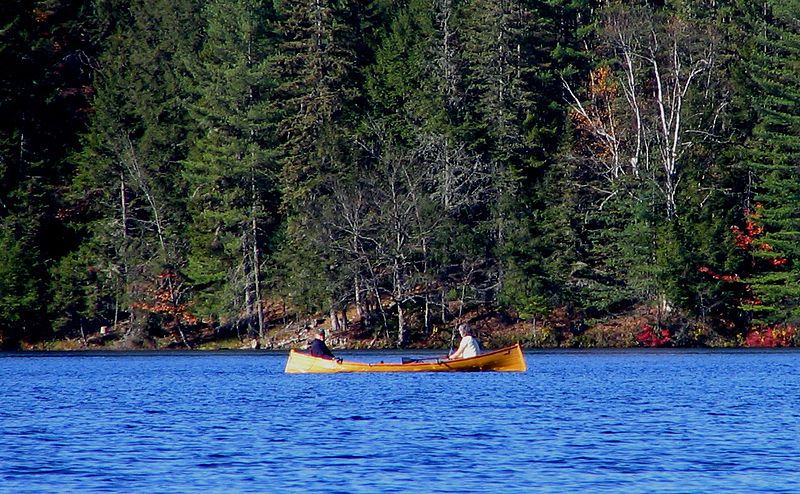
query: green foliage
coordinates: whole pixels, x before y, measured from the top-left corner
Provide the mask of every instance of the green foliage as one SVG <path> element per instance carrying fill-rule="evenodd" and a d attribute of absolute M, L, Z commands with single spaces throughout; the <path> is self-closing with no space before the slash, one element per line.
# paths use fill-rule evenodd
<path fill-rule="evenodd" d="M 146 316 L 141 328 L 166 321 L 154 306 L 165 293 L 188 321 L 192 311 L 213 321 L 252 322 L 272 293 L 308 311 L 343 310 L 357 302 L 367 324 L 385 324 L 404 343 L 409 335 L 424 337 L 437 324 L 476 304 L 504 307 L 526 319 L 539 319 L 553 311 L 598 321 L 657 306 L 664 317 L 689 318 L 729 337 L 748 323 L 797 323 L 800 317 L 800 189 L 795 170 L 800 154 L 798 1 L 742 1 L 599 2 L 595 0 L 410 0 L 406 1 L 214 0 L 9 0 L 0 13 L 0 64 L 11 69 L 0 75 L 0 327 L 14 338 L 41 338 L 47 325 L 70 330 L 135 319 L 133 309 Z"/>
<path fill-rule="evenodd" d="M 180 193 L 179 164 L 187 152 L 186 140 L 190 130 L 184 105 L 187 96 L 182 77 L 184 55 L 195 49 L 199 26 L 197 4 L 194 0 L 171 1 L 139 0 L 122 9 L 112 1 L 98 2 L 95 23 L 103 28 L 104 46 L 97 62 L 96 95 L 93 101 L 93 116 L 89 130 L 83 136 L 83 147 L 73 158 L 78 168 L 71 185 L 70 199 L 80 213 L 71 219 L 95 257 L 86 260 L 99 269 L 99 275 L 115 284 L 110 289 L 115 295 L 114 313 L 107 305 L 102 316 L 106 320 L 115 319 L 117 309 L 128 315 L 133 304 L 150 303 L 159 277 L 163 272 L 177 268 L 183 263 L 185 245 L 180 231 L 185 209 L 184 196 Z"/>
<path fill-rule="evenodd" d="M 752 219 L 764 229 L 763 235 L 758 236 L 753 251 L 753 273 L 746 279 L 759 303 L 744 306 L 754 313 L 755 322 L 765 324 L 781 323 L 796 324 L 800 319 L 800 202 L 800 187 L 796 175 L 796 164 L 800 158 L 800 115 L 797 104 L 800 99 L 800 30 L 796 19 L 800 11 L 800 1 L 785 2 L 768 2 L 766 17 L 759 20 L 761 36 L 757 40 L 759 49 L 751 52 L 754 104 L 758 118 L 749 147 L 749 164 L 759 178 L 754 199 L 758 203 Z"/>
<path fill-rule="evenodd" d="M 42 323 L 42 291 L 37 279 L 36 271 L 39 260 L 38 253 L 33 247 L 29 233 L 25 233 L 26 227 L 13 217 L 9 217 L 0 222 L 0 341 L 10 345 L 21 339 L 36 336 L 37 325 Z"/>
<path fill-rule="evenodd" d="M 441 75 L 433 72 L 429 64 L 433 49 L 432 43 L 436 36 L 433 15 L 433 3 L 429 0 L 412 0 L 397 10 L 384 34 L 376 51 L 375 64 L 369 68 L 366 89 L 370 98 L 370 105 L 378 119 L 390 119 L 392 131 L 409 143 L 414 142 L 417 133 L 431 126 L 430 116 L 440 113 L 435 107 L 441 95 L 430 88 Z"/>
<path fill-rule="evenodd" d="M 6 69 L 0 73 L 0 222 L 3 233 L 6 274 L 11 277 L 0 290 L 0 297 L 8 311 L 3 318 L 17 321 L 16 335 L 31 340 L 47 336 L 47 313 L 42 307 L 45 292 L 52 281 L 47 268 L 75 247 L 75 241 L 58 216 L 64 202 L 64 188 L 73 169 L 65 158 L 78 144 L 78 131 L 84 127 L 88 110 L 88 97 L 92 94 L 91 75 L 93 46 L 88 35 L 92 24 L 86 17 L 90 6 L 84 1 L 56 0 L 30 2 L 13 0 L 4 4 L 0 18 L 0 62 Z M 14 314 L 10 307 L 16 307 L 20 313 Z"/>
<path fill-rule="evenodd" d="M 187 58 L 186 86 L 190 88 L 192 101 L 190 108 L 197 135 L 182 172 L 188 196 L 188 212 L 191 219 L 187 233 L 190 242 L 186 272 L 195 288 L 195 308 L 200 315 L 229 316 L 237 312 L 259 275 L 265 234 L 269 233 L 278 208 L 277 171 L 273 155 L 275 118 L 271 98 L 275 84 L 270 63 L 273 35 L 266 21 L 274 16 L 268 3 L 244 0 L 239 2 L 211 1 L 206 4 L 203 17 L 206 21 L 202 45 L 198 53 Z"/>
<path fill-rule="evenodd" d="M 355 66 L 357 41 L 353 2 L 347 1 L 324 3 L 301 0 L 287 0 L 277 4 L 278 21 L 274 30 L 280 34 L 272 62 L 276 68 L 278 85 L 276 104 L 282 116 L 278 129 L 282 139 L 281 154 L 284 202 L 291 214 L 300 213 L 308 198 L 339 173 L 346 173 L 346 149 L 347 135 L 353 124 L 353 108 L 358 94 L 359 68 Z"/>

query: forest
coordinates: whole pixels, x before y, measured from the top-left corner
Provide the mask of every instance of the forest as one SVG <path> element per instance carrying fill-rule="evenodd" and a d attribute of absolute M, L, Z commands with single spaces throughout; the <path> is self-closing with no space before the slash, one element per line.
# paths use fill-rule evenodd
<path fill-rule="evenodd" d="M 452 324 L 470 319 L 487 338 L 515 338 L 530 346 L 788 346 L 800 344 L 800 104 L 800 0 L 4 0 L 0 26 L 0 346 L 11 349 L 52 339 L 88 339 L 107 332 L 122 335 L 130 348 L 160 337 L 191 348 L 204 338 L 231 336 L 274 345 L 274 332 L 313 321 L 337 333 L 400 347 L 449 341 Z"/>

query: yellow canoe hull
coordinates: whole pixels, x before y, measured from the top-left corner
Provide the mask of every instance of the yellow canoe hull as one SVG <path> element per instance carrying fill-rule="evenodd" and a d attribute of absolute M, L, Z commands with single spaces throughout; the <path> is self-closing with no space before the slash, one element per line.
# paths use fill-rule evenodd
<path fill-rule="evenodd" d="M 285 373 L 329 373 L 352 372 L 446 372 L 469 371 L 496 371 L 525 372 L 527 368 L 520 344 L 485 353 L 475 357 L 455 360 L 447 360 L 439 359 L 432 361 L 404 363 L 363 363 L 344 360 L 340 361 L 317 357 L 292 349 L 285 368 Z"/>

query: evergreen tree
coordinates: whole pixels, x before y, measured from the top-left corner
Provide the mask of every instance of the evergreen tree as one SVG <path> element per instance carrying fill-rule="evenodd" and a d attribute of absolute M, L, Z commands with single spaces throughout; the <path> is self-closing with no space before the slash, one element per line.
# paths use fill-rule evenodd
<path fill-rule="evenodd" d="M 363 44 L 359 37 L 356 4 L 347 0 L 324 2 L 305 0 L 286 0 L 279 4 L 276 31 L 280 33 L 276 55 L 272 61 L 279 83 L 276 103 L 281 117 L 278 129 L 280 134 L 281 189 L 287 229 L 281 261 L 285 269 L 280 276 L 284 281 L 282 290 L 297 302 L 306 301 L 315 309 L 333 306 L 342 296 L 336 287 L 336 263 L 326 262 L 336 256 L 327 249 L 323 226 L 319 222 L 315 204 L 331 194 L 337 185 L 355 173 L 352 132 L 355 125 L 361 73 L 356 52 Z"/>
<path fill-rule="evenodd" d="M 44 323 L 41 316 L 43 311 L 42 298 L 43 288 L 36 271 L 40 263 L 39 253 L 29 236 L 19 231 L 20 222 L 6 216 L 0 224 L 0 348 L 15 348 L 20 340 L 35 338 L 42 335 L 42 328 L 38 326 Z"/>
<path fill-rule="evenodd" d="M 103 305 L 98 312 L 108 322 L 137 312 L 141 317 L 137 318 L 134 333 L 141 334 L 160 312 L 153 309 L 164 296 L 161 292 L 165 283 L 170 303 L 177 304 L 181 294 L 173 277 L 182 264 L 184 247 L 180 230 L 183 207 L 179 186 L 179 166 L 186 153 L 187 126 L 184 101 L 187 96 L 180 75 L 185 54 L 193 50 L 198 36 L 198 10 L 196 1 L 137 0 L 124 9 L 113 0 L 97 3 L 98 25 L 107 30 L 100 35 L 108 38 L 105 49 L 99 58 L 97 76 L 97 95 L 93 101 L 93 117 L 80 154 L 76 157 L 78 172 L 72 185 L 73 203 L 86 205 L 86 210 L 76 222 L 76 227 L 85 231 L 85 263 L 113 282 L 107 285 L 108 291 L 97 301 Z"/>
<path fill-rule="evenodd" d="M 387 128 L 407 145 L 414 143 L 422 129 L 428 126 L 426 115 L 436 111 L 431 109 L 435 102 L 430 99 L 439 96 L 428 87 L 437 74 L 431 74 L 428 69 L 431 49 L 431 41 L 436 36 L 434 22 L 432 15 L 433 5 L 430 0 L 410 0 L 406 5 L 397 8 L 376 50 L 376 63 L 369 68 L 366 88 L 369 96 L 370 108 L 375 117 L 388 122 Z"/>
<path fill-rule="evenodd" d="M 477 149 L 489 165 L 490 177 L 487 219 L 480 231 L 490 241 L 485 255 L 499 259 L 497 282 L 503 303 L 523 307 L 522 312 L 527 314 L 544 311 L 547 280 L 543 264 L 545 245 L 536 240 L 540 233 L 535 218 L 521 212 L 530 209 L 540 187 L 540 172 L 546 148 L 554 146 L 557 140 L 547 136 L 558 124 L 561 115 L 553 110 L 560 95 L 560 86 L 551 67 L 557 45 L 569 46 L 571 41 L 553 28 L 558 25 L 556 8 L 541 2 L 512 1 L 490 2 L 475 0 L 466 5 L 465 56 L 468 62 L 468 103 L 472 113 L 471 120 Z"/>
<path fill-rule="evenodd" d="M 800 159 L 800 72 L 800 1 L 764 2 L 763 16 L 758 24 L 758 49 L 752 52 L 751 69 L 753 80 L 752 96 L 758 119 L 749 146 L 749 162 L 758 179 L 755 189 L 755 203 L 749 210 L 749 220 L 758 225 L 756 231 L 744 232 L 754 235 L 749 249 L 752 253 L 753 273 L 744 280 L 750 285 L 754 298 L 743 306 L 752 312 L 756 323 L 765 324 L 785 323 L 796 324 L 800 321 L 800 214 L 800 183 L 797 179 L 797 164 Z"/>
<path fill-rule="evenodd" d="M 275 142 L 272 68 L 270 61 L 272 34 L 269 30 L 273 15 L 268 2 L 246 0 L 232 1 L 210 1 L 203 12 L 206 25 L 203 44 L 196 61 L 189 70 L 195 101 L 192 105 L 192 114 L 199 125 L 199 138 L 195 141 L 184 171 L 190 196 L 189 209 L 191 220 L 189 235 L 191 245 L 186 272 L 194 285 L 198 310 L 204 315 L 223 316 L 236 315 L 243 306 L 252 322 L 256 322 L 259 336 L 264 334 L 262 276 L 266 239 L 276 224 L 279 197 L 277 193 L 277 172 L 272 152 Z"/>
<path fill-rule="evenodd" d="M 4 304 L 19 308 L 25 331 L 14 333 L 27 339 L 46 337 L 49 324 L 48 315 L 44 302 L 50 279 L 49 267 L 73 247 L 74 239 L 64 227 L 59 215 L 64 185 L 71 170 L 65 158 L 77 145 L 77 132 L 84 127 L 88 108 L 87 97 L 91 94 L 92 52 L 89 23 L 86 18 L 87 2 L 79 0 L 50 0 L 31 2 L 7 1 L 0 14 L 0 63 L 6 68 L 0 75 L 0 225 L 4 241 L 15 244 L 3 261 L 3 270 L 14 277 L 3 296 Z"/>
<path fill-rule="evenodd" d="M 345 321 L 353 303 L 367 328 L 380 317 L 386 335 L 402 345 L 481 304 L 509 307 L 525 318 L 537 318 L 557 307 L 571 323 L 654 309 L 685 329 L 691 317 L 728 336 L 748 321 L 763 325 L 799 323 L 800 193 L 793 166 L 800 156 L 797 107 L 800 2 L 726 0 L 612 1 L 588 0 L 334 0 L 170 0 L 8 0 L 0 13 L 0 65 L 12 69 L 0 72 L 0 341 L 5 347 L 46 336 L 50 325 L 75 332 L 122 323 L 136 339 L 174 329 L 188 343 L 184 330 L 195 321 L 188 308 L 219 324 L 249 322 L 252 335 L 265 336 L 264 299 L 273 288 L 305 310 L 330 309 L 334 331 Z M 689 342 L 688 332 L 673 334 L 672 343 Z"/>
<path fill-rule="evenodd" d="M 500 301 L 517 309 L 526 317 L 541 315 L 558 305 L 573 306 L 584 297 L 573 293 L 579 285 L 571 277 L 580 261 L 585 244 L 580 225 L 585 216 L 583 195 L 586 189 L 576 189 L 570 179 L 573 172 L 567 170 L 574 166 L 570 151 L 573 144 L 569 139 L 566 103 L 563 81 L 575 82 L 588 72 L 588 56 L 583 47 L 590 45 L 596 5 L 591 1 L 523 1 L 510 3 L 513 23 L 506 28 L 511 44 L 510 60 L 519 59 L 506 70 L 517 79 L 514 85 L 519 96 L 518 113 L 504 113 L 515 117 L 521 140 L 505 140 L 506 170 L 513 181 L 503 187 L 505 198 L 498 203 L 505 206 L 504 240 L 497 248 L 503 266 L 503 288 Z"/>
<path fill-rule="evenodd" d="M 749 49 L 752 30 L 742 21 L 749 16 L 736 3 L 751 7 L 753 3 L 734 0 L 713 3 L 693 1 L 675 2 L 675 9 L 685 18 L 706 29 L 706 42 L 718 45 L 716 61 L 706 74 L 714 82 L 703 90 L 692 92 L 690 105 L 708 124 L 706 138 L 687 155 L 692 159 L 685 171 L 684 186 L 680 192 L 678 204 L 683 204 L 682 213 L 673 224 L 673 237 L 679 241 L 674 249 L 673 262 L 667 265 L 664 284 L 670 300 L 695 318 L 702 329 L 729 337 L 742 327 L 743 315 L 739 302 L 744 295 L 741 284 L 722 281 L 735 273 L 742 274 L 746 263 L 741 251 L 731 240 L 731 225 L 740 222 L 742 208 L 746 205 L 751 174 L 741 162 L 744 141 L 752 128 L 752 111 L 749 97 L 744 90 L 747 86 L 743 53 Z M 696 343 L 692 338 L 685 343 Z"/>
<path fill-rule="evenodd" d="M 352 4 L 346 1 L 322 2 L 303 0 L 287 0 L 279 5 L 279 20 L 275 31 L 282 33 L 274 63 L 280 79 L 279 92 L 283 114 L 280 130 L 283 138 L 282 155 L 285 201 L 290 214 L 299 213 L 311 195 L 325 189 L 326 182 L 346 170 L 345 161 L 348 126 L 352 124 L 358 81 L 355 50 L 356 44 Z"/>

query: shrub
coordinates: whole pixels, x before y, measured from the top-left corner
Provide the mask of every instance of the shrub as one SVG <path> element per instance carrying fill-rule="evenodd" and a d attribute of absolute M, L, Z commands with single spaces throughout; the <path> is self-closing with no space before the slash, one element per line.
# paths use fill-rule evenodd
<path fill-rule="evenodd" d="M 750 347 L 765 347 L 769 348 L 780 347 L 786 347 L 791 346 L 797 334 L 797 330 L 794 326 L 788 325 L 782 326 L 770 326 L 752 329 L 746 334 L 744 342 L 745 346 Z"/>
<path fill-rule="evenodd" d="M 641 345 L 651 347 L 663 347 L 671 342 L 671 338 L 669 330 L 663 329 L 659 331 L 650 324 L 645 324 L 641 327 L 641 331 L 636 336 L 636 341 Z"/>

